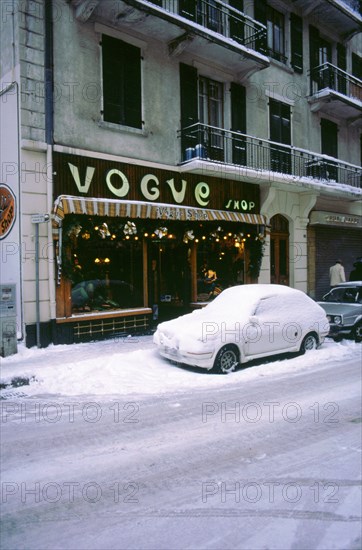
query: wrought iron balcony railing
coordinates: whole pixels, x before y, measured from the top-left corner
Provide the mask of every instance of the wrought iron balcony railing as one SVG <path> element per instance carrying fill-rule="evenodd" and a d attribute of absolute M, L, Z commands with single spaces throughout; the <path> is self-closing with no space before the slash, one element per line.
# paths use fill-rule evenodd
<path fill-rule="evenodd" d="M 180 130 L 183 164 L 198 159 L 203 159 L 211 162 L 241 166 L 254 171 L 265 171 L 289 175 L 293 177 L 306 178 L 328 182 L 336 182 L 359 188 L 362 187 L 362 168 L 345 162 L 338 159 L 286 145 L 199 123 Z"/>
<path fill-rule="evenodd" d="M 219 0 L 150 0 L 149 4 L 154 4 L 162 8 L 168 12 L 180 16 L 196 23 L 212 31 L 232 39 L 246 47 L 260 52 L 265 54 L 266 34 L 266 27 L 233 7 Z"/>
<path fill-rule="evenodd" d="M 312 96 L 321 90 L 328 88 L 342 94 L 342 95 L 362 101 L 362 81 L 355 76 L 351 75 L 330 63 L 326 63 L 314 68 L 310 71 L 311 79 L 311 88 L 310 92 Z"/>

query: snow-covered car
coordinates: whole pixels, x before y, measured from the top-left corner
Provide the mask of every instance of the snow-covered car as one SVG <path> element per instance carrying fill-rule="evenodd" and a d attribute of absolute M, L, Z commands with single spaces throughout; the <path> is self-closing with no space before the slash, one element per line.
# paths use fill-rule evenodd
<path fill-rule="evenodd" d="M 212 302 L 203 308 L 170 321 L 160 323 L 154 335 L 154 342 L 162 356 L 175 362 L 199 367 L 219 373 L 227 373 L 234 370 L 236 366 L 255 359 L 283 353 L 294 352 L 303 353 L 307 350 L 315 349 L 322 343 L 329 330 L 329 325 L 324 310 L 303 292 L 286 286 L 269 284 L 252 284 L 236 286 L 226 289 Z"/>
<path fill-rule="evenodd" d="M 339 284 L 332 289 L 323 297 L 323 301 L 318 302 L 325 311 L 330 325 L 330 330 L 329 335 L 333 338 L 337 340 L 347 336 L 352 336 L 356 342 L 362 342 L 362 281 L 353 281 Z"/>

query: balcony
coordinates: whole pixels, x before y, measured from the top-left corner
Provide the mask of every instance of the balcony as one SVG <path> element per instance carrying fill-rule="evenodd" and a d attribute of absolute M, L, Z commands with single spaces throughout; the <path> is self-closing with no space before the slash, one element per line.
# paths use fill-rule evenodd
<path fill-rule="evenodd" d="M 302 16 L 312 18 L 320 24 L 317 26 L 332 30 L 334 35 L 341 40 L 348 40 L 355 34 L 361 31 L 362 17 L 358 0 L 293 0 L 294 5 L 300 9 Z"/>
<path fill-rule="evenodd" d="M 140 34 L 159 40 L 167 44 L 169 56 L 176 56 L 185 51 L 202 59 L 212 59 L 214 63 L 233 71 L 242 77 L 269 66 L 270 62 L 263 49 L 266 35 L 266 27 L 245 14 L 220 0 L 120 0 L 116 2 L 105 2 L 85 0 L 72 0 L 76 18 L 81 21 L 90 20 L 100 22 L 124 30 L 135 30 Z"/>
<path fill-rule="evenodd" d="M 246 177 L 270 180 L 270 173 L 274 173 L 274 179 L 290 180 L 301 179 L 305 182 L 318 181 L 333 185 L 334 183 L 343 184 L 357 188 L 362 188 L 362 168 L 325 155 L 317 154 L 290 146 L 211 126 L 197 123 L 180 131 L 182 154 L 182 165 L 190 171 L 205 173 L 205 162 L 209 163 L 208 172 L 212 175 L 213 171 L 212 164 L 218 164 L 215 168 L 215 174 L 220 174 L 220 164 L 224 164 L 223 169 L 226 173 L 226 166 L 244 167 Z"/>
<path fill-rule="evenodd" d="M 312 112 L 320 111 L 326 114 L 337 116 L 339 118 L 348 120 L 362 125 L 362 81 L 335 66 L 330 63 L 325 63 L 310 70 L 310 96 L 308 100 L 311 105 Z"/>

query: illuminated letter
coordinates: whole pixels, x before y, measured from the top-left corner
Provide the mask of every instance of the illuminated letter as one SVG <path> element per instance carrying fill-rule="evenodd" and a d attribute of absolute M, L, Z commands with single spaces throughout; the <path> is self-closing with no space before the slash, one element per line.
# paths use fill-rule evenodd
<path fill-rule="evenodd" d="M 126 196 L 129 191 L 129 183 L 125 175 L 120 171 L 116 169 L 111 169 L 107 174 L 106 179 L 106 183 L 109 189 L 112 193 L 118 197 L 122 197 Z M 121 178 L 122 184 L 120 188 L 115 188 L 111 181 L 111 176 L 113 175 L 117 175 Z"/>
<path fill-rule="evenodd" d="M 159 183 L 157 177 L 151 174 L 148 174 L 143 177 L 141 181 L 141 191 L 144 197 L 148 200 L 156 200 L 158 199 L 160 194 L 158 189 Z M 149 181 L 150 181 L 153 180 L 157 186 L 158 187 L 153 187 L 149 190 L 147 186 L 148 186 Z"/>
<path fill-rule="evenodd" d="M 83 193 L 87 193 L 88 191 L 94 174 L 95 168 L 87 166 L 86 170 L 85 183 L 83 184 L 81 183 L 79 173 L 78 167 L 73 165 L 69 162 L 68 165 L 79 192 Z"/>
<path fill-rule="evenodd" d="M 166 182 L 170 187 L 174 201 L 178 203 L 182 203 L 185 197 L 185 195 L 187 183 L 185 180 L 182 180 L 182 186 L 181 191 L 176 191 L 174 183 L 174 179 L 173 178 L 171 179 L 166 181 Z"/>
<path fill-rule="evenodd" d="M 202 206 L 206 206 L 209 202 L 209 200 L 202 200 L 208 198 L 210 194 L 210 190 L 209 185 L 203 182 L 199 182 L 201 183 L 198 183 L 195 189 L 195 198 L 198 203 Z"/>

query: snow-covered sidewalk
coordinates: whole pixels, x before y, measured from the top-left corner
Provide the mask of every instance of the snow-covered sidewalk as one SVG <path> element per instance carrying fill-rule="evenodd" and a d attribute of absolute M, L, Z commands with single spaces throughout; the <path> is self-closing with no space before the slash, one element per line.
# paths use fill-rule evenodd
<path fill-rule="evenodd" d="M 227 376 L 212 375 L 207 372 L 175 365 L 160 357 L 152 341 L 152 336 L 129 337 L 81 344 L 50 346 L 45 349 L 32 348 L 28 349 L 20 343 L 17 355 L 1 358 L 1 393 L 3 398 L 45 396 L 73 396 L 148 395 L 160 395 L 170 392 L 184 391 L 190 388 L 214 388 L 259 377 L 265 377 L 308 370 L 332 362 L 343 362 L 354 357 L 362 357 L 362 346 L 346 339 L 339 344 L 327 339 L 320 349 L 309 352 L 304 356 L 254 363 Z M 17 380 L 20 387 L 15 388 Z"/>

